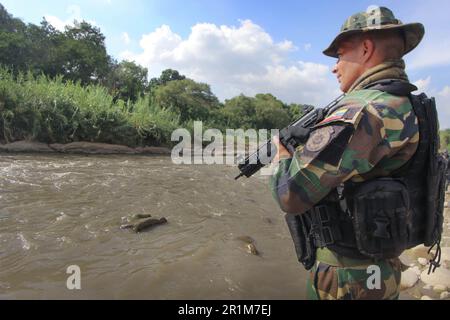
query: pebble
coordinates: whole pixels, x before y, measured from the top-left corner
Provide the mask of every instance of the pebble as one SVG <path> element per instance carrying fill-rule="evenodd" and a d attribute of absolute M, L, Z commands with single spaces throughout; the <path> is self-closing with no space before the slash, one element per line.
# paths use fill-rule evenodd
<path fill-rule="evenodd" d="M 429 248 L 424 246 L 425 245 L 419 245 L 415 247 L 411 249 L 410 249 L 413 254 L 417 257 L 430 258 L 430 256 L 428 253 Z"/>
<path fill-rule="evenodd" d="M 441 293 L 447 291 L 447 287 L 443 285 L 436 285 L 433 287 L 433 291 L 437 293 Z"/>
<path fill-rule="evenodd" d="M 428 260 L 426 258 L 420 257 L 418 259 L 419 264 L 423 266 L 426 266 L 428 264 Z"/>
<path fill-rule="evenodd" d="M 441 267 L 436 269 L 434 273 L 430 273 L 428 276 L 428 268 L 422 272 L 420 277 L 422 281 L 426 284 L 429 284 L 434 286 L 441 285 L 445 286 L 446 287 L 450 287 L 450 270 Z"/>
<path fill-rule="evenodd" d="M 418 266 L 413 266 L 415 267 L 409 268 L 414 272 L 415 272 L 417 276 L 420 276 L 422 272 Z"/>
<path fill-rule="evenodd" d="M 425 295 L 421 297 L 421 300 L 434 300 L 430 297 Z"/>
<path fill-rule="evenodd" d="M 448 299 L 448 298 L 450 295 L 450 293 L 447 291 L 445 291 L 440 294 L 440 299 L 443 300 Z"/>
<path fill-rule="evenodd" d="M 413 287 L 418 281 L 419 279 L 419 277 L 415 271 L 411 268 L 403 272 L 401 276 L 401 290 Z"/>
<path fill-rule="evenodd" d="M 432 290 L 433 288 L 433 286 L 429 284 L 427 284 L 422 288 L 425 290 Z"/>

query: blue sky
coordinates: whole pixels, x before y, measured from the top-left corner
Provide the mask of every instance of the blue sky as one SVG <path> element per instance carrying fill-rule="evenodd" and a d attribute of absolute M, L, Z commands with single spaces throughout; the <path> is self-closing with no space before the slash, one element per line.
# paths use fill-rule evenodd
<path fill-rule="evenodd" d="M 209 83 L 219 98 L 223 100 L 241 93 L 252 95 L 259 92 L 270 92 L 286 102 L 324 104 L 338 94 L 338 85 L 330 71 L 335 61 L 321 53 L 337 33 L 344 20 L 353 13 L 366 10 L 369 5 L 387 6 L 404 22 L 422 22 L 426 29 L 426 35 L 420 46 L 405 57 L 410 80 L 437 98 L 441 127 L 450 128 L 450 22 L 450 0 L 440 0 L 343 1 L 221 0 L 162 0 L 158 1 L 130 0 L 68 0 L 50 1 L 0 0 L 10 13 L 26 22 L 39 23 L 44 16 L 53 24 L 61 27 L 75 19 L 83 19 L 99 26 L 106 37 L 108 52 L 119 60 L 123 59 L 134 60 L 148 68 L 150 76 L 156 76 L 165 68 L 174 68 L 196 80 Z"/>

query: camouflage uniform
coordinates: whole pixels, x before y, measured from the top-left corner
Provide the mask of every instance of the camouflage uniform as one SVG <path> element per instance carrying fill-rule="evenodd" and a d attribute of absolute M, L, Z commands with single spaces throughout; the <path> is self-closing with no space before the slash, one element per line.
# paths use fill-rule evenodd
<path fill-rule="evenodd" d="M 413 155 L 417 149 L 419 137 L 418 122 L 409 99 L 376 90 L 364 89 L 366 85 L 382 79 L 391 79 L 408 80 L 404 70 L 404 60 L 386 62 L 368 70 L 356 80 L 336 109 L 321 122 L 314 126 L 308 141 L 298 147 L 292 158 L 282 157 L 270 180 L 270 186 L 273 196 L 284 211 L 302 213 L 310 209 L 337 187 L 347 180 L 361 182 L 382 176 L 386 176 L 406 163 Z M 336 254 L 325 248 L 317 250 L 317 260 L 310 274 L 308 293 L 309 299 L 394 299 L 398 298 L 402 263 L 398 258 L 378 261 L 350 259 Z M 372 264 L 380 268 L 382 281 L 381 288 L 368 290 L 366 281 L 370 276 L 366 269 Z M 355 19 L 349 19 L 343 27 L 343 33 L 349 32 L 348 21 L 356 21 L 360 30 L 364 21 L 373 22 L 366 16 Z M 323 53 L 334 56 L 337 47 L 335 42 Z M 418 43 L 407 45 L 405 50 L 411 50 Z"/>

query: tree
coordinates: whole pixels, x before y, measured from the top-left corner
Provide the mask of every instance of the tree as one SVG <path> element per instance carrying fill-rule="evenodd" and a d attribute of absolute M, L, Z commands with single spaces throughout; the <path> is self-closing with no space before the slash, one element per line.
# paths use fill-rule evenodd
<path fill-rule="evenodd" d="M 308 105 L 307 105 L 291 103 L 291 104 L 285 106 L 286 109 L 291 119 L 291 121 L 294 121 L 300 118 L 304 113 L 306 108 L 309 108 L 314 106 Z"/>
<path fill-rule="evenodd" d="M 167 69 L 163 71 L 162 70 L 161 76 L 158 78 L 152 78 L 149 83 L 149 85 L 150 91 L 154 91 L 158 86 L 165 85 L 170 81 L 183 80 L 187 78 L 183 75 L 180 75 L 178 71 L 176 70 L 171 69 Z"/>
<path fill-rule="evenodd" d="M 250 128 L 261 129 L 278 129 L 282 128 L 290 123 L 290 117 L 282 102 L 270 94 L 258 94 L 253 98 L 242 95 L 226 101 L 225 106 L 222 111 L 227 121 L 227 125 L 232 126 L 236 128 L 240 127 L 246 129 Z"/>
<path fill-rule="evenodd" d="M 283 106 L 283 102 L 277 99 L 271 94 L 257 94 L 255 97 L 256 123 L 257 128 L 272 129 L 280 129 L 286 126 L 290 123 L 290 117 L 288 113 Z"/>
<path fill-rule="evenodd" d="M 224 115 L 226 119 L 226 125 L 231 128 L 240 128 L 247 129 L 256 127 L 255 115 L 256 111 L 253 99 L 242 94 L 226 101 L 224 107 L 221 111 Z"/>
<path fill-rule="evenodd" d="M 20 70 L 24 70 L 26 67 L 27 58 L 29 54 L 29 48 L 27 45 L 27 40 L 25 36 L 26 25 L 19 19 L 14 18 L 8 13 L 4 7 L 0 3 L 0 63 L 9 67 L 12 67 L 15 71 Z"/>
<path fill-rule="evenodd" d="M 198 83 L 190 79 L 186 79 L 182 80 L 172 80 L 165 83 L 167 84 L 157 86 L 154 92 L 154 96 L 155 102 L 164 108 L 169 108 L 180 114 L 180 121 L 184 122 L 190 120 L 206 120 L 212 110 L 217 108 L 219 104 L 217 97 L 211 92 L 209 85 L 202 83 Z"/>
<path fill-rule="evenodd" d="M 148 84 L 147 75 L 148 77 L 148 72 L 147 68 L 142 67 L 133 62 L 127 61 L 123 61 L 118 64 L 114 62 L 112 66 L 106 82 L 116 100 L 119 99 L 126 101 L 130 100 L 134 102 L 140 97 L 143 96 Z"/>
<path fill-rule="evenodd" d="M 55 62 L 60 69 L 60 72 L 66 80 L 81 81 L 82 84 L 98 83 L 103 84 L 109 71 L 109 64 L 110 58 L 107 53 L 104 41 L 106 39 L 99 29 L 84 21 L 80 22 L 75 21 L 73 27 L 66 26 L 65 32 L 56 39 L 57 47 Z"/>

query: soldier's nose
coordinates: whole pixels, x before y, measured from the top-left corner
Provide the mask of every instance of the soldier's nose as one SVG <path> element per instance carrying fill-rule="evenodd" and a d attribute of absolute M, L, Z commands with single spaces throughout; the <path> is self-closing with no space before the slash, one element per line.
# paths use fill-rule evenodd
<path fill-rule="evenodd" d="M 334 74 L 337 73 L 337 64 L 335 64 L 332 69 L 332 73 Z"/>

